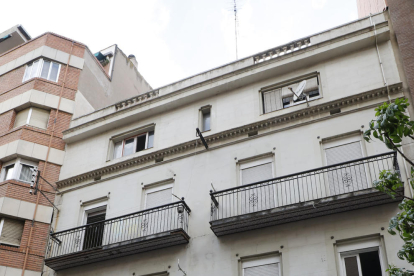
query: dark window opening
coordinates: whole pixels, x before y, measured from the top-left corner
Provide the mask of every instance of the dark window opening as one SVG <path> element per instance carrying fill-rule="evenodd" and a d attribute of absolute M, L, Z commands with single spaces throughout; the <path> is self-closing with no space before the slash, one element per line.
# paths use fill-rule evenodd
<path fill-rule="evenodd" d="M 316 97 L 320 95 L 319 93 L 319 89 L 317 90 L 316 90 L 308 92 L 309 99 L 310 98 Z"/>
<path fill-rule="evenodd" d="M 92 212 L 88 214 L 87 215 L 87 219 L 85 229 L 85 234 L 83 248 L 84 250 L 101 246 L 102 244 L 104 229 L 104 222 L 106 215 L 106 210 L 100 210 L 98 211 Z"/>
<path fill-rule="evenodd" d="M 288 98 L 284 98 L 282 99 L 283 107 L 284 108 L 286 108 L 290 106 L 290 104 L 292 97 L 286 97 Z"/>
<path fill-rule="evenodd" d="M 142 135 L 142 136 L 137 137 L 137 141 L 136 152 L 138 152 L 145 149 L 146 139 L 146 135 Z"/>
<path fill-rule="evenodd" d="M 359 254 L 361 266 L 362 275 L 365 276 L 382 276 L 382 274 L 379 256 L 379 252 L 377 251 L 373 251 L 371 252 L 361 253 Z"/>

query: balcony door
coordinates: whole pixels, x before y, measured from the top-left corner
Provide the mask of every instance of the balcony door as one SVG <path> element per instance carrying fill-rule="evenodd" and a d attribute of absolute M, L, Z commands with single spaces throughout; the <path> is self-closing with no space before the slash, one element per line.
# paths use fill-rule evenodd
<path fill-rule="evenodd" d="M 333 143 L 326 145 L 324 149 L 326 158 L 327 166 L 345 162 L 349 162 L 350 163 L 335 167 L 328 171 L 327 175 L 328 179 L 330 195 L 338 195 L 368 188 L 368 184 L 366 170 L 364 165 L 352 162 L 351 161 L 358 159 L 363 158 L 362 146 L 359 137 L 350 138 L 344 139 L 342 144 Z"/>
<path fill-rule="evenodd" d="M 253 186 L 249 186 L 242 188 L 238 194 L 238 200 L 241 204 L 241 210 L 242 214 L 250 213 L 270 209 L 275 207 L 275 193 L 273 185 L 255 185 Z M 240 181 L 242 185 L 246 185 L 271 179 L 274 177 L 273 162 L 273 157 L 267 157 L 248 162 L 242 162 L 240 165 Z"/>
<path fill-rule="evenodd" d="M 142 217 L 141 226 L 142 234 L 143 236 L 158 233 L 160 233 L 171 230 L 177 226 L 177 214 L 171 210 L 169 206 L 153 209 L 167 204 L 172 203 L 173 199 L 172 192 L 173 189 L 172 184 L 147 189 L 145 199 L 145 209 L 151 209 Z"/>
<path fill-rule="evenodd" d="M 106 206 L 98 208 L 89 210 L 86 214 L 86 223 L 84 237 L 83 246 L 83 250 L 98 247 L 102 245 L 104 232 L 104 225 L 103 221 L 105 220 L 106 216 Z"/>

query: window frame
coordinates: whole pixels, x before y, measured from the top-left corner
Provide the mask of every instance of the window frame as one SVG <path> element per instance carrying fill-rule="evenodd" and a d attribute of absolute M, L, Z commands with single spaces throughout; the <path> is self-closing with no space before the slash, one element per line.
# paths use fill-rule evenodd
<path fill-rule="evenodd" d="M 113 141 L 113 147 L 114 147 L 112 155 L 112 159 L 117 159 L 134 154 L 135 153 L 143 151 L 154 147 L 154 140 L 152 147 L 148 148 L 148 144 L 150 136 L 150 132 L 153 132 L 153 134 L 151 135 L 155 136 L 155 131 L 153 130 L 149 130 L 145 132 L 144 132 L 131 136 L 130 136 L 119 141 Z M 133 138 L 134 140 L 134 152 L 128 155 L 124 155 L 125 143 L 128 139 L 129 140 Z M 143 135 L 147 136 L 145 138 L 145 148 L 139 151 L 136 151 L 137 145 L 137 138 L 140 137 L 145 136 Z M 116 152 L 115 150 L 116 144 L 120 143 L 121 142 L 122 142 L 121 146 L 122 144 L 121 156 L 117 157 L 115 156 Z"/>
<path fill-rule="evenodd" d="M 319 95 L 311 98 L 309 98 L 308 92 L 306 96 L 308 101 L 312 101 L 317 100 L 323 98 L 321 78 L 319 72 L 314 72 L 309 74 L 304 75 L 274 84 L 261 88 L 259 91 L 260 111 L 262 115 L 268 114 L 274 112 L 305 103 L 306 101 L 305 99 L 297 102 L 293 102 L 293 94 L 288 107 L 284 107 L 283 103 L 283 99 L 288 97 L 283 98 L 281 90 L 280 92 L 281 108 L 269 112 L 265 112 L 265 104 L 264 95 L 269 92 L 289 86 L 300 82 L 304 80 L 308 80 L 316 77 L 318 85 Z"/>
<path fill-rule="evenodd" d="M 212 130 L 212 107 L 211 105 L 207 105 L 202 107 L 199 109 L 199 126 L 200 130 L 202 133 L 207 132 Z M 208 113 L 210 116 L 210 122 L 209 129 L 205 129 L 204 120 L 204 116 L 207 112 L 205 111 L 208 111 Z"/>
<path fill-rule="evenodd" d="M 244 276 L 245 272 L 245 268 L 255 267 L 260 266 L 274 264 L 278 264 L 279 274 L 279 276 L 282 276 L 282 261 L 281 254 L 278 254 L 275 253 L 271 254 L 261 255 L 257 256 L 245 257 L 240 258 L 241 263 L 240 266 L 241 272 L 241 276 Z"/>
<path fill-rule="evenodd" d="M 16 123 L 16 118 L 13 125 L 13 129 L 19 127 L 23 126 L 28 125 L 35 128 L 47 130 L 48 126 L 49 126 L 49 122 L 51 113 L 50 110 L 36 107 L 34 107 L 32 106 L 25 109 L 19 110 L 21 111 L 16 112 L 16 116 L 17 118 L 17 114 L 24 111 L 24 110 L 29 109 L 29 111 L 26 120 L 25 124 L 16 127 L 15 125 Z M 33 110 L 33 108 L 41 109 L 49 112 L 49 116 L 46 123 L 46 128 L 43 128 L 31 125 L 30 122 Z"/>
<path fill-rule="evenodd" d="M 23 165 L 29 166 L 34 168 L 38 168 L 38 163 L 20 158 L 18 158 L 11 161 L 4 163 L 1 170 L 0 175 L 1 182 L 8 180 L 15 180 L 26 183 L 30 183 L 30 181 L 25 181 L 20 179 L 20 176 Z M 14 165 L 14 169 L 12 173 L 12 177 L 10 179 L 6 179 L 6 168 L 12 165 Z"/>
<path fill-rule="evenodd" d="M 48 59 L 41 58 L 31 61 L 30 63 L 26 64 L 25 72 L 23 76 L 22 83 L 26 82 L 34 78 L 41 78 L 52 82 L 56 82 L 57 83 L 59 79 L 61 68 L 61 64 L 55 61 Z M 41 77 L 41 75 L 45 61 L 49 61 L 50 63 L 50 67 L 49 69 L 47 78 L 45 78 Z M 57 64 L 59 65 L 57 74 L 56 79 L 56 81 L 52 80 L 49 79 L 50 75 L 52 71 L 53 63 Z M 31 76 L 33 67 L 32 67 L 35 62 L 39 62 L 37 69 L 37 71 L 33 77 L 26 78 L 27 72 L 28 74 L 28 69 L 30 68 L 29 76 L 30 74 Z M 31 66 L 29 68 L 29 65 L 33 65 Z"/>
<path fill-rule="evenodd" d="M 22 236 L 21 234 L 20 240 L 20 244 L 15 244 L 11 243 L 3 242 L 0 241 L 0 245 L 3 245 L 15 247 L 19 248 L 21 245 L 21 241 L 23 237 L 24 227 L 24 222 L 21 221 L 21 220 L 13 218 L 8 218 L 9 220 L 20 221 L 20 223 L 23 223 Z M 4 227 L 4 223 L 6 218 L 4 217 L 0 217 L 0 238 Z"/>
<path fill-rule="evenodd" d="M 378 252 L 382 275 L 387 275 L 386 271 L 385 271 L 388 266 L 384 253 L 385 253 L 383 246 L 382 237 L 369 237 L 367 238 L 359 239 L 342 243 L 336 244 L 337 257 L 339 261 L 339 276 L 346 276 L 345 258 L 357 256 L 358 271 L 361 276 L 361 266 L 359 254 L 364 253 L 376 251 Z"/>

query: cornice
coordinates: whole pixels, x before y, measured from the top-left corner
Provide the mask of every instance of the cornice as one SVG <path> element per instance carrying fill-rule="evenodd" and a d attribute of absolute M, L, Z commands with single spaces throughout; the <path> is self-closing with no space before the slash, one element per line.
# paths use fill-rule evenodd
<path fill-rule="evenodd" d="M 89 121 L 63 131 L 64 135 L 68 134 L 120 115 L 124 113 L 141 107 L 147 104 L 149 104 L 193 90 L 235 76 L 275 63 L 297 56 L 333 43 L 354 37 L 372 31 L 373 27 L 369 26 L 317 43 L 312 43 L 308 41 L 312 36 L 297 40 L 259 53 L 243 59 L 244 60 L 251 58 L 252 64 L 224 74 L 184 87 L 166 94 L 160 93 L 165 88 L 171 85 L 174 85 L 180 82 L 175 82 L 148 92 L 144 94 L 127 99 L 102 109 L 114 108 L 115 112 L 106 115 Z M 227 65 L 234 64 L 241 61 L 241 60 L 224 65 L 220 67 L 209 70 L 187 78 L 180 81 L 186 81 L 196 76 L 204 74 Z M 377 31 L 381 28 L 389 26 L 387 20 L 376 25 Z M 93 112 L 77 118 L 75 120 L 95 113 L 101 110 L 97 110 Z M 277 49 L 282 49 L 284 53 L 281 56 Z M 284 46 L 288 46 L 289 51 L 284 51 Z M 301 47 L 297 47 L 301 41 Z M 294 46 L 292 51 L 291 46 Z"/>
<path fill-rule="evenodd" d="M 227 140 L 227 139 L 234 138 L 247 134 L 253 131 L 267 128 L 271 126 L 279 125 L 299 119 L 303 119 L 317 114 L 320 112 L 327 112 L 333 109 L 345 107 L 370 101 L 377 98 L 387 96 L 387 87 L 383 87 L 376 89 L 335 100 L 277 116 L 250 124 L 226 130 L 219 133 L 214 134 L 204 137 L 209 145 Z M 201 145 L 201 139 L 195 139 L 174 146 L 156 151 L 145 155 L 139 156 L 113 164 L 75 176 L 61 180 L 56 183 L 59 188 L 70 186 L 101 176 L 107 175 L 119 171 L 132 168 L 149 162 L 161 157 L 166 157 L 178 154 L 182 154 L 195 149 L 197 145 Z M 402 90 L 403 86 L 401 82 L 389 86 L 390 94 L 394 94 Z"/>

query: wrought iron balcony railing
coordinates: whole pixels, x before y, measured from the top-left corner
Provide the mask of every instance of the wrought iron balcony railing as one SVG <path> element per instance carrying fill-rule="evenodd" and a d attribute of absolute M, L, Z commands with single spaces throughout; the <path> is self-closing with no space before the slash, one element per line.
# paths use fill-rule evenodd
<path fill-rule="evenodd" d="M 47 254 L 46 255 L 46 265 L 55 268 L 69 267 L 78 265 L 76 257 L 70 262 L 70 256 L 85 252 L 96 252 L 104 250 L 108 251 L 106 255 L 111 255 L 111 249 L 116 249 L 116 255 L 120 255 L 120 252 L 125 252 L 130 254 L 156 249 L 155 246 L 148 245 L 148 241 L 159 238 L 155 243 L 157 248 L 188 242 L 188 221 L 191 210 L 184 201 L 177 202 L 110 219 L 50 234 Z M 103 260 L 99 256 L 94 259 L 93 254 L 89 253 L 88 259 L 91 259 L 86 263 Z M 169 239 L 165 233 L 169 234 L 172 232 L 180 232 L 181 234 Z M 65 264 L 59 264 L 59 257 L 65 257 Z M 141 249 L 139 243 L 146 242 L 145 250 Z M 177 243 L 177 236 L 183 236 L 183 238 Z M 127 246 L 127 250 L 122 249 Z M 163 241 L 158 240 L 162 237 Z M 161 245 L 165 242 L 165 246 Z"/>
<path fill-rule="evenodd" d="M 313 206 L 325 200 L 334 198 L 338 199 L 347 194 L 363 191 L 373 188 L 372 182 L 377 179 L 381 170 L 398 170 L 397 156 L 395 152 L 392 152 L 368 157 L 297 173 L 279 177 L 272 179 L 215 192 L 210 192 L 211 200 L 211 217 L 210 222 L 213 230 L 217 234 L 214 228 L 214 222 L 227 219 L 254 213 L 276 208 L 292 206 L 308 202 L 312 202 Z M 234 226 L 234 220 L 232 222 Z"/>

